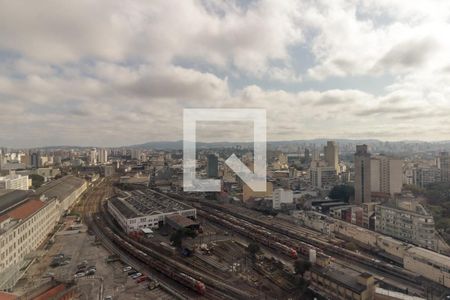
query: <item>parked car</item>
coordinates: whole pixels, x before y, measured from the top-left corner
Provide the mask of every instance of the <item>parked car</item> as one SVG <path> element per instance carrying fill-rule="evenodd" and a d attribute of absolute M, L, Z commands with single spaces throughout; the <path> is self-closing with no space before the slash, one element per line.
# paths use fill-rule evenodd
<path fill-rule="evenodd" d="M 94 275 L 96 271 L 95 269 L 88 269 L 90 270 L 86 271 L 86 276 L 90 275 Z"/>
<path fill-rule="evenodd" d="M 133 274 L 139 273 L 137 271 L 133 270 L 132 270 L 128 272 L 128 276 L 135 275 Z"/>
<path fill-rule="evenodd" d="M 147 280 L 149 278 L 146 276 L 142 276 L 138 278 L 137 278 L 136 282 L 139 283 L 140 283 Z"/>
<path fill-rule="evenodd" d="M 43 278 L 54 277 L 55 275 L 55 273 L 51 272 L 49 272 L 43 275 Z"/>
<path fill-rule="evenodd" d="M 81 273 L 76 273 L 74 276 L 74 278 L 78 278 L 86 276 L 86 273 L 84 272 L 79 272 Z"/>
<path fill-rule="evenodd" d="M 123 272 L 127 272 L 133 269 L 132 268 L 131 266 L 127 266 L 123 268 Z"/>
<path fill-rule="evenodd" d="M 140 272 L 136 273 L 132 275 L 131 276 L 132 279 L 136 279 L 141 276 L 142 276 L 142 273 L 138 273 Z"/>

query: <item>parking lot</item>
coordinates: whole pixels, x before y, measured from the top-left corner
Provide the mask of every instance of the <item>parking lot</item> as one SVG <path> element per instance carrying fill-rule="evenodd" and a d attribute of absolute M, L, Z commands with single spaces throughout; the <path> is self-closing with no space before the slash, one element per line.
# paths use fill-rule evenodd
<path fill-rule="evenodd" d="M 95 236 L 88 234 L 86 226 L 72 226 L 75 219 L 68 217 L 65 222 L 65 227 L 56 234 L 53 245 L 47 251 L 43 251 L 38 260 L 32 265 L 27 273 L 19 282 L 15 291 L 20 294 L 27 290 L 35 288 L 54 277 L 57 280 L 65 281 L 76 280 L 78 299 L 112 299 L 147 299 L 172 299 L 172 297 L 159 287 L 149 290 L 149 280 L 142 280 L 148 274 L 143 274 L 140 279 L 133 279 L 123 270 L 125 266 L 121 261 L 107 262 L 107 258 L 112 255 L 97 242 Z"/>

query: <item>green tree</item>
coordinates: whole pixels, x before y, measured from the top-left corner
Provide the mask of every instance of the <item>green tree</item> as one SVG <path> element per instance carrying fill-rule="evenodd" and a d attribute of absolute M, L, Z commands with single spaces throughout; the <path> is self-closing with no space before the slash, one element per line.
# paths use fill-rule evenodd
<path fill-rule="evenodd" d="M 333 187 L 328 196 L 332 199 L 339 200 L 341 200 L 345 202 L 349 202 L 349 201 L 353 196 L 354 198 L 354 187 L 350 185 L 338 185 Z"/>
<path fill-rule="evenodd" d="M 42 186 L 43 182 L 44 184 L 45 179 L 44 177 L 36 174 L 32 174 L 28 176 L 32 181 L 32 185 L 33 189 L 37 189 Z"/>

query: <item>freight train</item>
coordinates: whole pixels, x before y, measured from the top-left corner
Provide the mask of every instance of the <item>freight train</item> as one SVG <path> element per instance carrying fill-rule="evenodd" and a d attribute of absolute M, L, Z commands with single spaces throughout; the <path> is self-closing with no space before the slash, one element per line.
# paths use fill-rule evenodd
<path fill-rule="evenodd" d="M 174 268 L 166 264 L 161 261 L 154 259 L 142 251 L 138 249 L 129 243 L 113 232 L 110 228 L 106 227 L 102 227 L 102 230 L 107 236 L 110 239 L 116 244 L 134 257 L 147 264 L 158 271 L 202 295 L 204 295 L 206 291 L 206 288 L 204 283 L 184 273 L 180 272 Z"/>

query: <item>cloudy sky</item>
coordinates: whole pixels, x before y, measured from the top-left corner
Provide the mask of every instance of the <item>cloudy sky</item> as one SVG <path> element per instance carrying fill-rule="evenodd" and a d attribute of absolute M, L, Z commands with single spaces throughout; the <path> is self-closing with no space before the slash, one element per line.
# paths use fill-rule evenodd
<path fill-rule="evenodd" d="M 378 138 L 384 140 L 403 140 L 408 139 L 437 140 L 450 139 L 450 2 L 446 0 L 364 0 L 291 0 L 220 1 L 167 0 L 137 1 L 89 0 L 46 1 L 0 0 L 0 145 L 16 147 L 51 145 L 85 145 L 112 146 L 182 138 L 182 110 L 193 107 L 266 108 L 268 120 L 268 139 L 273 140 L 320 138 Z M 219 140 L 233 140 L 242 130 L 229 130 L 225 133 L 209 134 Z"/>

